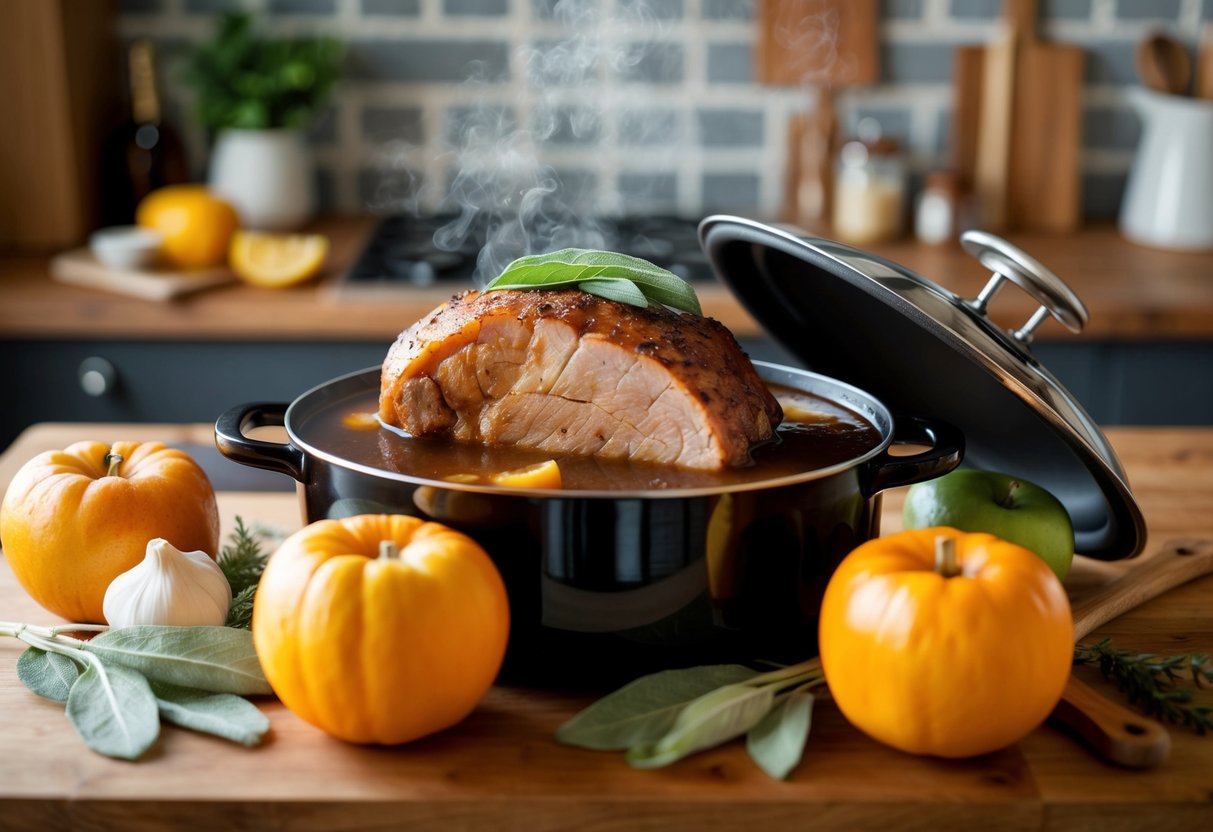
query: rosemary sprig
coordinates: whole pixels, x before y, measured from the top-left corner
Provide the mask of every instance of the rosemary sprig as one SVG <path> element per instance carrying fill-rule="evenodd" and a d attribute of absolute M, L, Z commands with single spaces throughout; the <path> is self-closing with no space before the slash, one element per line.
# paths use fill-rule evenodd
<path fill-rule="evenodd" d="M 1189 681 L 1197 688 L 1205 688 L 1206 684 L 1213 684 L 1213 661 L 1206 654 L 1184 654 L 1165 657 L 1148 653 L 1137 653 L 1112 647 L 1111 639 L 1105 639 L 1094 645 L 1077 645 L 1074 657 L 1074 664 L 1097 664 L 1103 676 L 1114 683 L 1135 704 L 1147 714 L 1187 728 L 1201 734 L 1213 731 L 1213 707 L 1192 704 L 1195 692 L 1190 688 L 1180 687 L 1178 683 Z"/>
<path fill-rule="evenodd" d="M 256 533 L 245 525 L 241 517 L 237 516 L 229 544 L 223 547 L 216 560 L 232 588 L 233 598 L 224 626 L 247 630 L 251 624 L 253 602 L 257 586 L 269 555 L 263 552 Z"/>

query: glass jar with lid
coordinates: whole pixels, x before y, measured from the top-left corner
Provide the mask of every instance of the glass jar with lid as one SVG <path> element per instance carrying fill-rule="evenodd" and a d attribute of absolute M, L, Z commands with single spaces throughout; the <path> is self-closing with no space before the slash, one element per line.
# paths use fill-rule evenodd
<path fill-rule="evenodd" d="M 882 135 L 881 127 L 875 119 L 865 118 L 859 122 L 856 138 L 844 143 L 840 150 L 837 164 L 833 214 L 833 234 L 841 241 L 857 245 L 863 245 L 897 238 L 904 233 L 906 185 L 905 161 L 898 141 Z"/>

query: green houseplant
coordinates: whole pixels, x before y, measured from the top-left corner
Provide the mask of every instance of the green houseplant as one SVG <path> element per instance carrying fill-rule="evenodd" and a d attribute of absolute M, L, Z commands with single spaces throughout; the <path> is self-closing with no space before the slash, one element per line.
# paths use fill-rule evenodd
<path fill-rule="evenodd" d="M 311 157 L 302 134 L 328 100 L 340 75 L 343 47 L 336 39 L 321 37 L 269 38 L 257 33 L 252 15 L 233 11 L 219 17 L 214 37 L 191 51 L 182 79 L 196 91 L 196 114 L 200 123 L 215 135 L 208 178 L 210 187 L 238 208 L 244 227 L 287 231 L 307 221 L 316 209 Z"/>

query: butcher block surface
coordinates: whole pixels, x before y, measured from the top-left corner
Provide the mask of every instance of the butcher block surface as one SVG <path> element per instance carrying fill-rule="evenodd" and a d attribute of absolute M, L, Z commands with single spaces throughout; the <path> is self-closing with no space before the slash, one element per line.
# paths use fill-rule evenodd
<path fill-rule="evenodd" d="M 498 686 L 465 722 L 442 734 L 397 748 L 359 747 L 334 740 L 299 720 L 270 697 L 257 700 L 273 725 L 263 745 L 252 750 L 166 725 L 154 749 L 138 764 L 106 759 L 87 750 L 63 716 L 63 706 L 34 696 L 17 681 L 14 665 L 23 645 L 12 639 L 0 640 L 0 830 L 89 829 L 434 829 L 605 830 L 782 828 L 845 829 L 1080 829 L 1122 830 L 1208 828 L 1213 821 L 1213 736 L 1198 736 L 1173 726 L 1171 756 L 1154 770 L 1138 771 L 1110 766 L 1049 723 L 1002 752 L 962 762 L 911 757 L 876 744 L 849 726 L 829 701 L 818 702 L 805 758 L 786 783 L 769 779 L 750 762 L 739 742 L 699 754 L 660 771 L 632 771 L 619 753 L 598 753 L 560 746 L 552 738 L 557 727 L 592 699 L 587 695 Z M 1213 537 L 1213 428 L 1109 428 L 1107 434 L 1120 455 L 1149 525 L 1148 551 L 1173 538 Z M 1205 577 L 1169 592 L 1095 630 L 1085 641 L 1111 636 L 1118 646 L 1146 651 L 1213 653 L 1213 577 Z M 0 458 L 0 489 L 32 454 L 80 439 L 157 439 L 184 444 L 210 444 L 209 425 L 38 425 L 28 430 Z M 293 493 L 222 492 L 219 499 L 225 538 L 237 516 L 291 531 L 301 523 Z M 0 558 L 0 618 L 46 624 L 56 621 L 24 594 Z M 1129 565 L 1096 563 L 1079 561 L 1067 586 L 1079 601 Z M 885 499 L 885 532 L 897 529 L 902 493 L 890 492 Z M 1120 696 L 1096 673 L 1080 668 L 1079 675 L 1111 698 Z"/>

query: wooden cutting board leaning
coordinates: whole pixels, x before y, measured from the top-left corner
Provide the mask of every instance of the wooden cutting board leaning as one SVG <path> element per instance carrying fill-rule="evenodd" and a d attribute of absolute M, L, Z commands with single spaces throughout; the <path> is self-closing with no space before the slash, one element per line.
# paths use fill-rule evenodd
<path fill-rule="evenodd" d="M 953 167 L 974 188 L 982 213 L 982 226 L 990 230 L 1011 229 L 1064 233 L 1077 229 L 1081 221 L 1081 99 L 1085 54 L 1079 46 L 1049 43 L 1036 36 L 1038 0 L 1006 0 L 998 31 L 990 45 L 957 47 L 954 60 L 952 145 Z"/>

